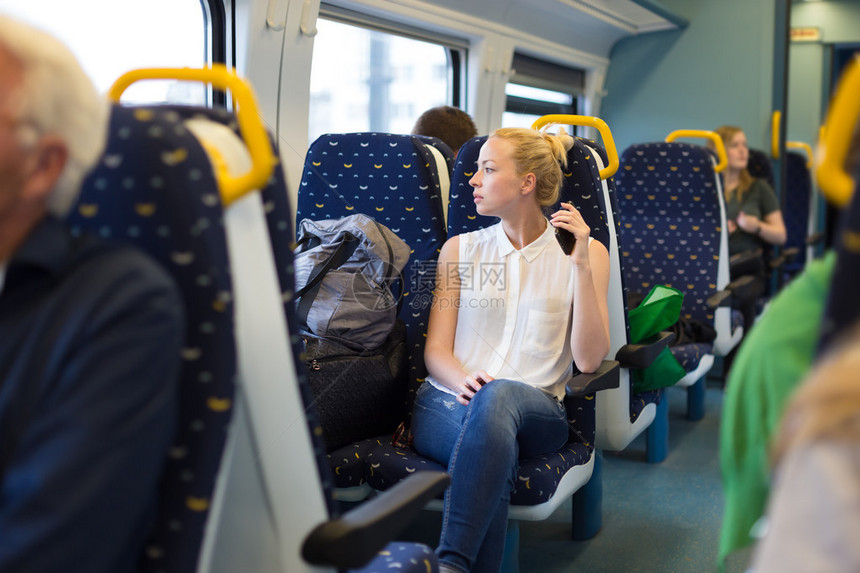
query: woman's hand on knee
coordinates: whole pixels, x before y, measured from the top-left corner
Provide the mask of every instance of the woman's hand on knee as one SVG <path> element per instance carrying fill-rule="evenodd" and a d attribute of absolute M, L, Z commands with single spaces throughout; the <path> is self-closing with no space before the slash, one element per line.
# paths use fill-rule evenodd
<path fill-rule="evenodd" d="M 457 397 L 458 402 L 467 406 L 472 398 L 486 383 L 491 382 L 494 378 L 488 374 L 485 370 L 478 370 L 466 376 L 459 388 L 459 393 Z"/>

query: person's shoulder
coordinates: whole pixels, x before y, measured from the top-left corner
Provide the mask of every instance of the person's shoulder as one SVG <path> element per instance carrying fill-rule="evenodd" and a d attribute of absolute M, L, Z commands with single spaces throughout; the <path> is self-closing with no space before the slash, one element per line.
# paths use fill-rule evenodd
<path fill-rule="evenodd" d="M 750 191 L 761 193 L 774 193 L 773 189 L 770 184 L 766 179 L 762 178 L 754 178 L 750 187 Z"/>
<path fill-rule="evenodd" d="M 88 281 L 93 291 L 101 291 L 106 294 L 121 294 L 125 296 L 150 296 L 154 293 L 162 293 L 179 301 L 179 289 L 173 277 L 162 264 L 141 249 L 131 245 L 107 240 L 89 235 L 83 235 L 76 238 L 70 257 L 68 273 L 71 280 L 80 279 Z"/>

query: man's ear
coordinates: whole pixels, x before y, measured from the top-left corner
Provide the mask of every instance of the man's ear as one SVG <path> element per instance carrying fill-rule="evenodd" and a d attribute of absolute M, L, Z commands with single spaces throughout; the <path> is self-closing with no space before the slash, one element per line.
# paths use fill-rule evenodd
<path fill-rule="evenodd" d="M 535 190 L 536 184 L 536 176 L 532 173 L 526 173 L 522 178 L 522 183 L 521 187 L 523 195 L 527 194 Z"/>
<path fill-rule="evenodd" d="M 24 197 L 31 200 L 42 200 L 48 196 L 56 184 L 65 167 L 68 160 L 68 150 L 65 142 L 55 135 L 46 135 L 41 137 L 30 153 L 28 161 L 30 165 L 26 177 L 26 183 L 23 192 Z"/>

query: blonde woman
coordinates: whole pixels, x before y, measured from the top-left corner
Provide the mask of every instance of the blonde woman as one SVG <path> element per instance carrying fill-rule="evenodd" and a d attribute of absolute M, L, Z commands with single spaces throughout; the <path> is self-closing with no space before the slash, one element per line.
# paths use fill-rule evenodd
<path fill-rule="evenodd" d="M 497 572 L 503 555 L 509 496 L 514 484 L 518 459 L 558 450 L 569 438 L 563 396 L 574 363 L 581 372 L 595 371 L 610 348 L 606 296 L 609 277 L 609 258 L 605 246 L 589 238 L 590 231 L 579 212 L 569 203 L 546 219 L 542 209 L 557 203 L 567 153 L 573 139 L 525 129 L 500 129 L 493 133 L 481 149 L 477 170 L 470 182 L 478 214 L 499 217 L 497 225 L 448 239 L 439 256 L 435 297 L 430 316 L 425 355 L 429 376 L 417 393 L 413 416 L 414 446 L 418 452 L 447 466 L 453 482 L 446 495 L 442 532 L 438 553 L 442 572 Z M 555 238 L 556 228 L 571 232 L 577 241 L 569 256 L 563 252 Z"/>

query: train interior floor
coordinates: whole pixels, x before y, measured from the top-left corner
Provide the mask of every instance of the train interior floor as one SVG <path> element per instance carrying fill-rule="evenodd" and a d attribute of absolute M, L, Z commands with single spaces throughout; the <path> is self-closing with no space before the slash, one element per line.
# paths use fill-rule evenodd
<path fill-rule="evenodd" d="M 641 435 L 623 452 L 603 452 L 603 527 L 595 537 L 586 541 L 570 540 L 570 503 L 563 505 L 545 521 L 520 523 L 520 573 L 559 573 L 563 572 L 622 573 L 715 572 L 718 542 L 723 503 L 718 454 L 718 437 L 723 397 L 723 381 L 709 379 L 706 385 L 706 413 L 703 419 L 693 422 L 686 420 L 686 390 L 672 387 L 668 392 L 670 424 L 669 454 L 661 464 L 648 464 L 645 460 L 645 438 Z M 420 541 L 435 548 L 441 525 L 441 513 L 427 510 L 399 539 Z M 739 573 L 745 571 L 748 555 L 739 553 L 727 562 L 726 573 Z"/>

